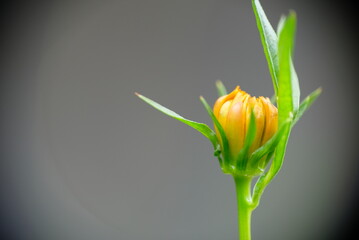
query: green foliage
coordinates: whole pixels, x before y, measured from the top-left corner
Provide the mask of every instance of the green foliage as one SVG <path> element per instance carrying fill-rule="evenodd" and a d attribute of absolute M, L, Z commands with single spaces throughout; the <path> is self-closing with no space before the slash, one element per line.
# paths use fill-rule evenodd
<path fill-rule="evenodd" d="M 278 49 L 278 57 L 280 69 L 279 74 L 279 86 L 277 98 L 278 104 L 279 121 L 279 125 L 288 118 L 292 117 L 294 110 L 297 110 L 299 105 L 299 97 L 300 93 L 299 88 L 298 79 L 293 66 L 291 59 L 294 44 L 294 40 L 296 25 L 296 17 L 294 12 L 291 12 L 288 18 L 284 19 L 283 26 L 279 34 Z"/>
<path fill-rule="evenodd" d="M 276 134 L 262 146 L 249 155 L 249 149 L 253 142 L 256 135 L 256 125 L 253 110 L 251 113 L 250 122 L 243 147 L 237 156 L 231 156 L 228 140 L 225 132 L 206 100 L 201 95 L 200 100 L 211 118 L 220 137 L 217 138 L 215 132 L 205 124 L 196 122 L 189 120 L 166 108 L 150 99 L 139 94 L 135 94 L 147 103 L 163 113 L 188 125 L 201 133 L 210 140 L 215 150 L 214 154 L 219 160 L 223 172 L 231 174 L 237 177 L 242 176 L 250 177 L 261 173 L 253 190 L 252 204 L 251 208 L 254 209 L 259 203 L 262 194 L 266 187 L 281 169 L 284 159 L 288 140 L 292 128 L 305 112 L 313 103 L 317 99 L 321 92 L 320 88 L 312 92 L 300 105 L 300 90 L 299 83 L 292 59 L 293 53 L 296 28 L 296 16 L 294 12 L 290 12 L 289 17 L 281 16 L 276 33 L 274 30 L 264 12 L 259 0 L 252 0 L 253 11 L 255 15 L 256 21 L 272 81 L 274 90 L 274 95 L 271 101 L 277 103 L 278 111 L 278 130 Z M 216 83 L 217 92 L 220 97 L 226 95 L 227 91 L 222 82 L 218 80 Z M 271 163 L 269 167 L 266 172 L 267 163 Z"/>
<path fill-rule="evenodd" d="M 217 119 L 208 103 L 207 102 L 204 98 L 205 97 L 200 96 L 200 100 L 204 106 L 207 112 L 211 118 L 215 125 L 221 137 L 222 149 L 222 153 L 221 151 L 222 157 L 222 159 L 218 153 L 218 155 L 221 165 L 223 171 L 226 172 L 228 171 L 228 165 L 229 167 L 231 157 L 230 156 L 229 145 L 228 140 L 226 136 L 225 132 L 223 128 Z M 223 159 L 223 163 L 222 161 Z"/>
<path fill-rule="evenodd" d="M 267 17 L 264 12 L 263 8 L 258 0 L 252 0 L 253 11 L 255 15 L 258 28 L 264 51 L 268 64 L 269 69 L 272 79 L 275 94 L 278 92 L 278 75 L 279 71 L 278 56 L 277 57 L 278 51 L 278 43 L 277 45 L 278 40 L 277 36 Z"/>
<path fill-rule="evenodd" d="M 302 116 L 310 107 L 313 103 L 319 96 L 321 94 L 322 90 L 323 89 L 319 88 L 314 91 L 308 96 L 303 100 L 299 107 L 298 111 L 297 111 L 292 124 L 293 124 L 293 127 Z"/>
<path fill-rule="evenodd" d="M 254 188 L 253 195 L 253 205 L 257 206 L 260 198 L 265 188 L 280 170 L 283 163 L 287 144 L 291 129 L 298 120 L 320 94 L 320 89 L 315 91 L 309 96 L 299 105 L 300 97 L 300 90 L 299 83 L 292 59 L 296 26 L 296 16 L 294 12 L 291 12 L 288 17 L 282 16 L 277 27 L 277 32 L 278 36 L 274 36 L 275 34 L 258 0 L 252 0 L 253 8 L 255 15 L 264 50 L 272 77 L 274 86 L 278 109 L 278 120 L 279 130 L 276 135 L 261 148 L 254 152 L 252 156 L 257 158 L 253 160 L 254 164 L 260 157 L 265 155 L 261 151 L 270 146 L 271 142 L 278 142 L 274 151 L 272 146 L 268 151 L 274 153 L 273 161 L 268 171 L 260 176 Z"/>
<path fill-rule="evenodd" d="M 287 142 L 291 131 L 291 124 L 287 124 L 292 122 L 295 110 L 298 108 L 299 98 L 299 86 L 297 76 L 295 73 L 291 58 L 294 45 L 294 40 L 296 25 L 296 17 L 293 12 L 287 17 L 282 17 L 280 21 L 278 29 L 277 54 L 276 54 L 279 67 L 276 77 L 277 77 L 278 90 L 276 94 L 277 98 L 278 112 L 278 125 L 281 131 L 281 136 L 274 152 L 274 159 L 268 171 L 259 178 L 254 188 L 253 199 L 254 204 L 258 204 L 259 199 L 265 188 L 278 172 L 282 166 L 285 154 Z M 262 28 L 259 28 L 260 35 L 267 35 L 268 33 L 260 30 L 263 29 L 273 29 L 265 16 L 264 11 L 259 11 L 259 14 L 255 14 L 257 19 L 257 24 L 259 21 Z M 254 13 L 257 9 L 261 9 L 259 1 L 253 1 L 254 5 Z M 266 44 L 262 42 L 265 48 Z M 269 34 L 273 34 L 273 30 Z"/>
<path fill-rule="evenodd" d="M 177 120 L 182 122 L 187 125 L 193 128 L 201 133 L 207 138 L 210 140 L 215 149 L 217 148 L 218 143 L 216 135 L 214 131 L 205 124 L 204 123 L 200 123 L 193 121 L 187 119 L 183 117 L 169 109 L 146 97 L 137 93 L 136 94 L 137 96 L 144 101 L 156 109 L 165 114 Z"/>
<path fill-rule="evenodd" d="M 265 144 L 252 153 L 252 154 L 249 161 L 251 163 L 251 167 L 255 167 L 258 166 L 259 161 L 266 155 L 269 153 L 270 153 L 274 152 L 279 142 L 282 138 L 285 131 L 290 124 L 290 121 L 288 121 L 282 125 L 272 138 L 268 140 Z"/>

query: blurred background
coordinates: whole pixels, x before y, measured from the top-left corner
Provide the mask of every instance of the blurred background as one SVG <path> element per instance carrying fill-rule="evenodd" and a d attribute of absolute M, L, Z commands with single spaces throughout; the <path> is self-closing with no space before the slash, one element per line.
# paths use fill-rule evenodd
<path fill-rule="evenodd" d="M 212 105 L 216 99 L 215 81 L 220 78 L 230 91 L 238 84 L 252 95 L 273 96 L 272 84 L 249 0 L 134 0 L 115 1 L 15 1 L 2 6 L 1 23 L 1 73 L 0 103 L 1 111 L 0 238 L 22 240 L 65 239 L 178 240 L 182 239 L 229 240 L 237 239 L 237 221 L 234 183 L 230 176 L 222 174 L 208 140 L 190 128 L 158 112 L 134 96 L 136 90 L 188 118 L 212 125 L 198 98 L 202 94 Z M 353 8 L 344 1 L 333 3 L 326 1 L 263 0 L 262 4 L 272 24 L 276 26 L 280 16 L 293 9 L 297 12 L 298 26 L 294 61 L 300 81 L 303 98 L 320 85 L 323 89 L 322 95 L 296 126 L 290 139 L 285 163 L 281 171 L 265 191 L 260 205 L 253 214 L 252 234 L 254 240 L 305 239 L 358 239 L 358 168 L 356 148 L 358 115 L 355 97 L 358 86 L 355 54 L 358 50 L 355 35 Z"/>

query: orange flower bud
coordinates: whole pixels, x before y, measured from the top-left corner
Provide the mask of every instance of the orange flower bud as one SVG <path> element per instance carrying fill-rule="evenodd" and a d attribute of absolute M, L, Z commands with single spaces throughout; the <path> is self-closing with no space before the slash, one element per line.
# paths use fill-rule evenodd
<path fill-rule="evenodd" d="M 244 145 L 245 140 L 250 121 L 251 111 L 254 113 L 256 126 L 256 136 L 248 152 L 251 153 L 268 141 L 276 132 L 278 127 L 278 109 L 272 104 L 268 98 L 260 97 L 258 98 L 252 97 L 246 92 L 241 90 L 238 85 L 232 92 L 227 95 L 220 97 L 216 102 L 213 110 L 214 114 L 225 131 L 228 141 L 231 154 L 233 157 L 237 156 Z M 219 132 L 216 127 L 216 133 L 219 139 L 221 139 Z"/>

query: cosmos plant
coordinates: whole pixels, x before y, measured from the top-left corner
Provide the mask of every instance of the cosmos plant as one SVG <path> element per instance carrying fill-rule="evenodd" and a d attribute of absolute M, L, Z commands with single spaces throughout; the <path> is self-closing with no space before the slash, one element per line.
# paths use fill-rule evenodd
<path fill-rule="evenodd" d="M 296 26 L 296 16 L 294 12 L 290 12 L 288 16 L 281 16 L 276 32 L 271 26 L 258 0 L 252 0 L 253 9 L 274 89 L 274 95 L 271 102 L 270 98 L 260 97 L 252 97 L 238 86 L 229 95 L 221 81 L 217 81 L 216 85 L 219 96 L 212 109 L 203 97 L 199 97 L 214 124 L 214 130 L 205 124 L 189 120 L 146 97 L 137 93 L 136 95 L 150 105 L 165 114 L 189 126 L 203 134 L 212 143 L 214 150 L 214 156 L 218 158 L 222 172 L 233 176 L 236 188 L 237 199 L 239 240 L 251 240 L 251 213 L 258 205 L 264 190 L 280 170 L 284 160 L 287 143 L 292 129 L 296 123 L 321 93 L 320 87 L 300 102 L 300 89 L 298 79 L 292 59 Z M 257 180 L 252 190 L 251 184 L 254 179 Z"/>

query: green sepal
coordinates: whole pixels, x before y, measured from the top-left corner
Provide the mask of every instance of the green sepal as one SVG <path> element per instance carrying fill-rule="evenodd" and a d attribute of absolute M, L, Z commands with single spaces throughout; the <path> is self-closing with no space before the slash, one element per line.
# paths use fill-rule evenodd
<path fill-rule="evenodd" d="M 205 97 L 200 96 L 200 100 L 204 106 L 208 114 L 211 118 L 219 133 L 221 137 L 222 145 L 222 149 L 223 165 L 225 165 L 221 168 L 225 171 L 226 170 L 222 168 L 229 165 L 230 157 L 229 145 L 228 140 L 226 136 L 225 132 L 223 128 L 214 114 L 211 108 L 207 102 L 204 98 Z"/>
<path fill-rule="evenodd" d="M 213 153 L 215 157 L 219 157 L 220 156 L 222 151 L 221 152 L 221 148 L 219 144 L 218 144 L 216 148 L 214 149 L 214 153 Z"/>
<path fill-rule="evenodd" d="M 221 147 L 218 143 L 217 146 L 214 151 L 213 155 L 218 159 L 221 169 L 223 169 L 223 160 L 221 155 L 222 151 L 221 152 Z"/>
<path fill-rule="evenodd" d="M 258 204 L 261 196 L 266 187 L 271 181 L 273 179 L 280 169 L 282 165 L 286 149 L 287 142 L 290 134 L 291 129 L 291 125 L 290 124 L 286 124 L 283 131 L 282 137 L 277 146 L 274 152 L 274 158 L 271 165 L 270 166 L 269 170 L 261 175 L 257 181 L 254 187 L 253 194 L 253 202 L 255 208 Z M 271 160 L 267 158 L 266 161 L 267 161 Z"/>
<path fill-rule="evenodd" d="M 265 160 L 259 163 L 258 166 L 259 170 L 263 172 L 265 169 L 267 165 L 271 159 L 274 154 L 275 150 L 275 149 L 272 151 L 268 152 L 268 154 L 266 156 Z"/>
<path fill-rule="evenodd" d="M 319 96 L 321 94 L 322 90 L 323 89 L 319 88 L 314 91 L 302 101 L 295 115 L 292 125 L 294 126 L 297 122 L 302 116 L 310 107 Z"/>
<path fill-rule="evenodd" d="M 252 168 L 253 168 L 257 167 L 260 162 L 261 159 L 270 152 L 273 152 L 277 146 L 279 142 L 283 136 L 285 130 L 291 122 L 289 121 L 287 121 L 287 122 L 283 124 L 277 132 L 263 145 L 251 154 L 250 159 L 249 161 Z"/>
<path fill-rule="evenodd" d="M 215 150 L 217 148 L 218 142 L 215 132 L 205 124 L 204 123 L 200 123 L 189 120 L 183 117 L 169 109 L 150 99 L 144 96 L 137 93 L 136 94 L 137 96 L 144 101 L 156 109 L 165 114 L 189 126 L 203 134 L 206 137 L 210 140 Z"/>
<path fill-rule="evenodd" d="M 236 159 L 236 169 L 240 171 L 246 172 L 249 156 L 249 150 L 255 139 L 256 135 L 256 127 L 255 116 L 252 108 L 250 116 L 250 122 L 247 130 L 243 147 L 240 151 L 237 158 Z"/>
<path fill-rule="evenodd" d="M 225 86 L 224 85 L 221 80 L 217 80 L 216 82 L 216 86 L 219 98 L 220 97 L 226 95 L 227 95 L 227 90 Z"/>

